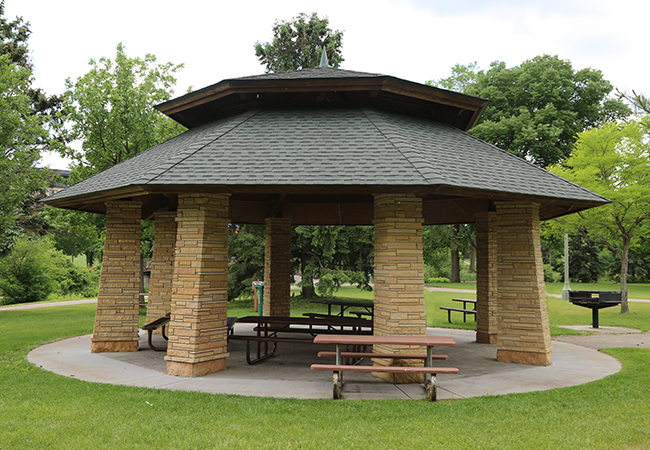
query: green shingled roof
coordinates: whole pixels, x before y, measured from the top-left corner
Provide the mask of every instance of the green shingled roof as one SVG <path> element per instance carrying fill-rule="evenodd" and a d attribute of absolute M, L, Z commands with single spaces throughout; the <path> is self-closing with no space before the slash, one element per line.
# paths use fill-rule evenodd
<path fill-rule="evenodd" d="M 604 198 L 446 124 L 421 118 L 368 108 L 312 108 L 284 109 L 267 108 L 250 111 L 194 128 L 133 158 L 51 196 L 47 201 L 84 196 L 134 186 L 227 185 L 233 188 L 256 185 L 273 186 L 316 186 L 431 187 L 441 186 L 593 202 L 607 202 Z"/>

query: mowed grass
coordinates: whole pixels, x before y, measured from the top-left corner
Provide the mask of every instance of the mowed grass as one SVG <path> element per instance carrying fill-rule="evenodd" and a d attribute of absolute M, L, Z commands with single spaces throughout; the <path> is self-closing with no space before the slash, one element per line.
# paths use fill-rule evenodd
<path fill-rule="evenodd" d="M 392 400 L 346 401 L 278 399 L 168 391 L 90 383 L 52 374 L 29 364 L 25 358 L 31 348 L 58 339 L 92 332 L 95 305 L 79 305 L 18 311 L 0 311 L 0 449 L 120 449 L 143 448 L 178 449 L 340 449 L 385 449 L 420 448 L 471 449 L 650 449 L 650 349 L 612 349 L 606 351 L 622 361 L 623 371 L 598 381 L 575 387 L 540 392 L 436 402 Z M 549 299 L 549 310 L 552 324 L 577 319 L 582 315 L 591 316 L 586 309 L 575 317 L 563 309 L 572 305 Z M 453 297 L 426 294 L 428 311 Z M 345 287 L 339 294 L 348 298 L 371 295 Z M 650 322 L 650 310 L 638 308 L 639 322 Z M 297 307 L 311 309 L 311 304 L 294 298 Z M 446 315 L 438 317 L 434 314 L 433 323 L 446 322 Z"/>

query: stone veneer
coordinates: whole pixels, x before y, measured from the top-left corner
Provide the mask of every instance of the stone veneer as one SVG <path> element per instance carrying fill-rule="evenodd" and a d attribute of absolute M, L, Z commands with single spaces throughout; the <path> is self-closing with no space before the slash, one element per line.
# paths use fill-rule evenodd
<path fill-rule="evenodd" d="M 539 203 L 496 202 L 497 210 L 496 220 L 498 237 L 497 264 L 498 296 L 498 323 L 497 360 L 502 362 L 537 365 L 550 365 L 552 361 L 552 349 L 547 309 L 539 231 Z"/>
<path fill-rule="evenodd" d="M 497 323 L 497 249 L 496 212 L 487 212 L 476 215 L 476 242 L 477 264 L 477 313 L 476 320 L 477 324 L 476 337 L 477 342 L 493 344 L 497 343 L 497 336 L 498 332 Z"/>
<path fill-rule="evenodd" d="M 137 351 L 139 338 L 138 332 L 140 279 L 142 275 L 140 251 L 141 229 L 141 203 L 125 201 L 106 202 L 106 233 L 95 321 L 91 345 L 91 352 L 124 352 Z"/>
<path fill-rule="evenodd" d="M 155 214 L 154 235 L 154 245 L 151 269 L 150 285 L 147 308 L 146 323 L 151 322 L 163 316 L 171 311 L 171 305 L 174 265 L 175 246 L 177 229 L 176 218 L 176 212 L 163 212 Z M 160 333 L 160 328 L 154 332 Z"/>
<path fill-rule="evenodd" d="M 226 369 L 227 345 L 227 274 L 229 194 L 178 194 L 177 233 L 174 266 L 171 314 L 167 355 L 167 374 L 190 377 L 197 377 Z"/>
<path fill-rule="evenodd" d="M 424 297 L 422 225 L 422 200 L 410 194 L 379 194 L 375 196 L 374 212 L 375 241 L 374 314 L 374 335 L 426 335 L 426 323 Z M 422 375 L 373 373 L 378 377 L 395 383 L 420 382 L 424 379 Z M 375 351 L 384 353 L 411 352 L 421 352 L 423 348 L 400 348 L 395 346 L 375 345 Z M 414 365 L 411 360 L 398 360 L 374 359 L 375 365 Z"/>
<path fill-rule="evenodd" d="M 263 315 L 286 317 L 290 316 L 291 259 L 291 220 L 282 218 L 268 218 L 266 222 L 265 245 L 265 267 L 263 301 Z"/>

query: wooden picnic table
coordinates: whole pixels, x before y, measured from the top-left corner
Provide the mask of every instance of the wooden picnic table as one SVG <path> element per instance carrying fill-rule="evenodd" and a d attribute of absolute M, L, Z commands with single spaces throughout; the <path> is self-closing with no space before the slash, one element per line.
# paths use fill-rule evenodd
<path fill-rule="evenodd" d="M 435 401 L 437 396 L 437 388 L 436 377 L 437 373 L 453 374 L 458 373 L 458 368 L 433 367 L 433 360 L 448 359 L 447 355 L 433 355 L 433 347 L 440 346 L 456 346 L 455 341 L 450 337 L 374 335 L 367 336 L 361 335 L 342 335 L 318 334 L 312 342 L 319 344 L 336 344 L 335 360 L 335 365 L 327 364 L 311 364 L 311 370 L 324 370 L 333 372 L 333 398 L 337 399 L 341 397 L 342 377 L 342 371 L 368 372 L 403 373 L 425 373 L 425 387 L 430 401 Z M 426 354 L 398 353 L 383 354 L 375 353 L 343 352 L 340 347 L 344 345 L 360 346 L 377 345 L 375 344 L 419 346 L 428 348 Z M 353 355 L 359 357 L 401 359 L 422 359 L 425 367 L 399 366 L 380 366 L 346 365 L 342 364 L 342 358 Z M 318 356 L 331 356 L 331 352 L 320 352 Z"/>
<path fill-rule="evenodd" d="M 318 334 L 329 333 L 372 334 L 372 321 L 360 318 L 332 316 L 328 317 L 288 317 L 266 316 L 248 316 L 237 319 L 237 323 L 247 323 L 256 324 L 255 335 L 244 335 L 234 334 L 230 336 L 230 340 L 246 340 L 246 359 L 248 364 L 254 364 L 273 356 L 277 349 L 278 342 L 306 343 L 312 343 L 314 337 Z M 311 336 L 304 338 L 281 336 L 277 333 L 292 333 L 307 334 Z M 256 357 L 252 359 L 250 342 L 256 342 Z"/>
<path fill-rule="evenodd" d="M 310 300 L 310 303 L 320 304 L 324 304 L 328 306 L 328 315 L 332 317 L 332 306 L 336 306 L 340 307 L 340 311 L 338 314 L 334 314 L 334 316 L 344 316 L 345 311 L 351 308 L 364 308 L 366 312 L 372 315 L 374 308 L 374 302 L 355 301 L 335 300 L 320 299 Z"/>

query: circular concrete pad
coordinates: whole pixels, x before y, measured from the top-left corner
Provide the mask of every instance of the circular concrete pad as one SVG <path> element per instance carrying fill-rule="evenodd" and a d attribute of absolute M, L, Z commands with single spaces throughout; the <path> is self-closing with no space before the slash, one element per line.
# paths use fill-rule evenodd
<path fill-rule="evenodd" d="M 52 372 L 86 381 L 165 389 L 259 396 L 305 398 L 332 398 L 332 377 L 330 373 L 310 370 L 310 364 L 324 361 L 315 355 L 321 350 L 333 350 L 333 346 L 320 346 L 313 344 L 292 344 L 280 343 L 276 356 L 254 365 L 247 365 L 245 359 L 245 341 L 230 341 L 226 371 L 197 378 L 182 378 L 165 374 L 165 352 L 153 352 L 147 345 L 146 336 L 142 333 L 139 352 L 123 353 L 90 353 L 90 335 L 66 339 L 41 346 L 33 350 L 28 356 L 29 362 Z M 434 336 L 452 336 L 458 346 L 436 349 L 436 353 L 449 354 L 449 361 L 437 361 L 436 365 L 459 368 L 460 375 L 438 375 L 438 399 L 446 399 L 535 391 L 576 385 L 599 379 L 618 372 L 622 366 L 615 358 L 595 350 L 563 342 L 553 342 L 553 365 L 545 367 L 500 363 L 496 361 L 496 345 L 476 343 L 474 331 L 430 328 L 426 334 Z M 396 385 L 376 378 L 368 373 L 345 373 L 342 396 L 347 399 L 424 398 L 426 394 L 423 385 L 418 383 Z M 253 334 L 244 324 L 238 324 L 235 329 L 238 334 Z M 165 345 L 161 337 L 155 336 L 154 344 Z"/>

